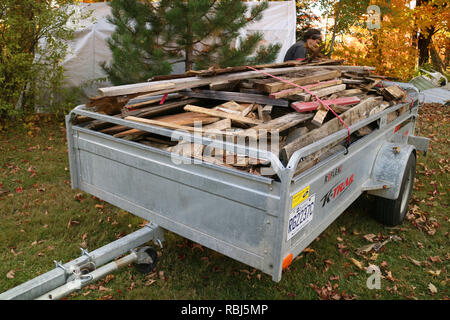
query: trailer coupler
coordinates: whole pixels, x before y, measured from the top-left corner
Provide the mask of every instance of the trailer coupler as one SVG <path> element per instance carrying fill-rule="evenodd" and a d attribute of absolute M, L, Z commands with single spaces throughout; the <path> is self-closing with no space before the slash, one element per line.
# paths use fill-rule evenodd
<path fill-rule="evenodd" d="M 143 247 L 137 250 L 134 249 L 152 240 L 156 243 L 160 245 L 163 240 L 163 229 L 157 225 L 150 223 L 143 228 L 104 246 L 90 253 L 86 250 L 82 249 L 82 256 L 63 265 L 61 262 L 55 262 L 56 267 L 52 270 L 29 281 L 0 294 L 0 300 L 17 300 L 48 299 L 52 300 L 59 299 L 97 280 L 118 269 L 131 263 L 135 263 L 138 270 L 142 272 L 148 272 L 152 270 L 156 264 L 157 258 L 156 252 L 149 247 Z M 111 261 L 126 253 L 131 251 L 130 254 L 115 261 Z M 97 266 L 103 266 L 98 269 Z"/>

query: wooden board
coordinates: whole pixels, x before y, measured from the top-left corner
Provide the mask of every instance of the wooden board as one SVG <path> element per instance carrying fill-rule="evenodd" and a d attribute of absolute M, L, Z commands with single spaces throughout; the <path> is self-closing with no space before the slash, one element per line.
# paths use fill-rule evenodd
<path fill-rule="evenodd" d="M 320 103 L 319 101 L 316 101 L 312 102 L 296 102 L 291 104 L 291 107 L 298 112 L 306 112 L 315 111 L 319 107 Z M 344 98 L 340 98 L 328 100 L 322 100 L 328 105 L 347 105 L 356 104 L 360 102 L 360 99 L 356 97 L 342 97 Z"/>
<path fill-rule="evenodd" d="M 193 126 L 196 122 L 200 122 L 204 125 L 210 124 L 220 120 L 220 117 L 213 117 L 202 113 L 192 112 L 183 112 L 181 113 L 153 118 L 151 118 L 157 121 L 161 121 L 168 122 L 173 124 L 182 125 Z"/>
<path fill-rule="evenodd" d="M 343 91 L 346 89 L 346 84 L 341 84 L 333 86 L 324 88 L 323 88 L 319 90 L 311 91 L 315 96 L 320 98 L 326 96 Z M 308 93 L 301 93 L 303 94 L 298 94 L 297 97 L 302 101 L 310 101 L 313 96 L 313 95 L 312 95 Z"/>
<path fill-rule="evenodd" d="M 303 87 L 309 90 L 316 90 L 336 85 L 342 84 L 342 80 L 338 79 L 340 80 L 333 80 L 320 82 L 308 85 L 306 85 Z M 300 93 L 304 92 L 304 90 L 300 88 L 292 88 L 294 89 L 289 89 L 283 90 L 279 92 L 271 93 L 269 96 L 270 98 L 277 99 L 294 95 Z"/>
<path fill-rule="evenodd" d="M 266 95 L 246 93 L 236 92 L 221 91 L 207 90 L 200 90 L 190 91 L 186 90 L 184 91 L 180 91 L 180 94 L 191 97 L 199 98 L 203 98 L 217 100 L 222 100 L 227 101 L 232 100 L 238 102 L 244 102 L 264 104 L 270 104 L 276 106 L 287 107 L 289 106 L 289 102 L 285 100 L 277 99 L 272 99 Z"/>
<path fill-rule="evenodd" d="M 245 136 L 253 138 L 260 138 L 260 134 L 261 135 L 275 131 L 281 132 L 295 126 L 312 118 L 312 114 L 304 114 L 293 112 L 285 115 L 256 126 L 252 128 L 245 130 L 236 133 L 237 136 Z"/>
<path fill-rule="evenodd" d="M 139 86 L 134 85 L 134 84 L 118 86 L 102 88 L 98 89 L 100 94 L 105 97 L 108 96 L 115 96 L 129 94 L 134 94 L 142 92 L 162 90 L 175 88 L 176 84 L 172 82 L 151 83 L 151 82 L 146 85 L 142 84 Z"/>
<path fill-rule="evenodd" d="M 168 103 L 161 105 L 157 105 L 149 107 L 141 108 L 137 110 L 132 110 L 122 109 L 122 115 L 125 116 L 151 117 L 161 115 L 165 113 L 172 112 L 177 110 L 181 110 L 187 104 L 191 104 L 199 102 L 199 99 L 187 99 Z"/>
<path fill-rule="evenodd" d="M 259 124 L 263 122 L 261 120 L 253 119 L 239 115 L 232 114 L 221 111 L 205 108 L 200 107 L 191 105 L 188 105 L 184 107 L 184 111 L 189 111 L 194 112 L 203 113 L 213 117 L 226 118 L 244 123 L 251 124 Z"/>
<path fill-rule="evenodd" d="M 294 84 L 299 85 L 304 85 L 326 80 L 337 78 L 341 76 L 341 70 L 333 70 L 331 71 L 322 71 L 310 76 L 305 76 L 305 77 L 289 79 L 288 81 Z M 279 81 L 275 82 L 261 85 L 257 85 L 257 88 L 264 92 L 271 93 L 277 92 L 286 89 L 295 87 L 295 85 Z"/>
<path fill-rule="evenodd" d="M 283 147 L 280 153 L 280 159 L 286 164 L 293 153 L 303 147 L 345 128 L 338 118 L 334 118 L 324 124 L 319 128 L 313 130 Z M 363 101 L 351 109 L 340 115 L 341 119 L 349 126 L 369 116 L 371 110 L 375 107 L 381 104 L 382 100 L 380 96 L 379 98 L 369 98 Z"/>
<path fill-rule="evenodd" d="M 217 133 L 218 131 L 219 130 L 212 129 L 208 129 L 196 128 L 188 126 L 179 125 L 171 123 L 149 119 L 136 117 L 132 116 L 129 116 L 124 119 L 128 120 L 142 123 L 152 125 L 158 126 L 170 129 L 177 130 L 182 130 L 190 132 L 209 133 Z M 223 134 L 228 134 L 225 132 L 223 132 Z"/>

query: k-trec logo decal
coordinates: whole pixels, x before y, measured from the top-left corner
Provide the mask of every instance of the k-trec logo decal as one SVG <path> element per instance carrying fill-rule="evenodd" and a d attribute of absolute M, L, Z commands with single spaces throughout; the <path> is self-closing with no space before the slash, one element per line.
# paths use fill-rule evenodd
<path fill-rule="evenodd" d="M 352 175 L 346 178 L 346 179 L 332 187 L 324 196 L 321 200 L 322 202 L 322 208 L 330 202 L 340 197 L 348 188 L 353 182 L 354 180 L 354 174 L 350 174 Z"/>
<path fill-rule="evenodd" d="M 325 176 L 324 182 L 326 183 L 328 182 L 337 176 L 342 172 L 342 166 L 340 166 L 334 169 Z"/>

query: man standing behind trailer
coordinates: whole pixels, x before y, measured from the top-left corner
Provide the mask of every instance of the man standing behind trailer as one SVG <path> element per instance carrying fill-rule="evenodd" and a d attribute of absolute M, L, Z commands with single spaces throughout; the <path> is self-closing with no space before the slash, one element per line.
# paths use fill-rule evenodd
<path fill-rule="evenodd" d="M 308 49 L 314 49 L 318 48 L 319 44 L 322 40 L 321 32 L 317 29 L 309 29 L 304 33 L 303 40 L 299 41 L 290 47 L 286 53 L 284 58 L 284 62 L 291 60 L 302 60 L 306 59 L 308 53 Z"/>

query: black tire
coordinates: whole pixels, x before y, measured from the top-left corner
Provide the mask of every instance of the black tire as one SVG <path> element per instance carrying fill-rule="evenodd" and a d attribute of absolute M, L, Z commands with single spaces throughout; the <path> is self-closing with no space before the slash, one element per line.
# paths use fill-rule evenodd
<path fill-rule="evenodd" d="M 399 196 L 398 198 L 394 200 L 377 197 L 375 203 L 375 219 L 387 226 L 394 226 L 402 224 L 408 210 L 408 204 L 410 199 L 415 176 L 416 162 L 416 157 L 413 151 L 409 156 L 402 180 Z"/>
<path fill-rule="evenodd" d="M 134 265 L 137 271 L 141 273 L 146 274 L 152 272 L 154 268 L 155 268 L 158 261 L 157 252 L 153 249 L 150 247 L 143 247 L 138 250 L 138 252 L 143 252 L 148 255 L 147 256 L 148 263 L 135 263 Z"/>

